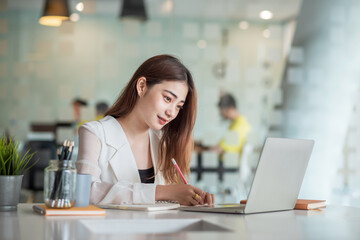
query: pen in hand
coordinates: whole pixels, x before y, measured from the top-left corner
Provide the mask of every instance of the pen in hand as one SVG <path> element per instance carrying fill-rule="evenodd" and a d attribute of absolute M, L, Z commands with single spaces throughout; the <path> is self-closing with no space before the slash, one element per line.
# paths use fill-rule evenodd
<path fill-rule="evenodd" d="M 175 167 L 180 175 L 182 179 L 185 184 L 189 184 L 188 183 L 181 171 L 174 158 L 171 159 Z M 195 194 L 195 199 L 196 201 L 198 197 L 200 197 L 196 192 Z M 201 204 L 200 202 L 198 202 L 202 205 L 204 204 L 201 200 Z M 209 205 L 212 203 L 207 203 L 204 205 Z"/>
<path fill-rule="evenodd" d="M 185 184 L 189 184 L 188 183 L 181 171 L 174 158 L 171 159 L 175 167 L 180 175 L 182 179 Z"/>

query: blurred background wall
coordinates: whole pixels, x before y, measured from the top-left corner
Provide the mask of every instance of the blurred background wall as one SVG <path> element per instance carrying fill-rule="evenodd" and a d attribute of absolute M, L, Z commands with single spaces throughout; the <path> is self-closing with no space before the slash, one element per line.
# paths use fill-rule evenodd
<path fill-rule="evenodd" d="M 326 196 L 333 201 L 339 201 L 345 204 L 355 204 L 359 206 L 360 189 L 359 134 L 359 93 L 360 73 L 359 64 L 360 60 L 358 43 L 360 39 L 360 33 L 358 29 L 360 22 L 360 2 L 351 0 L 339 1 L 315 0 L 317 1 L 303 1 L 297 21 L 297 27 L 292 46 L 292 51 L 287 63 L 286 76 L 283 82 L 284 99 L 283 112 L 284 123 L 282 127 L 283 136 L 299 138 L 313 138 L 316 142 L 312 158 L 309 165 L 301 193 L 308 196 Z"/>
<path fill-rule="evenodd" d="M 228 123 L 221 120 L 217 106 L 218 98 L 223 91 L 235 95 L 240 113 L 246 117 L 251 125 L 252 131 L 247 141 L 252 150 L 248 156 L 248 167 L 254 171 L 263 142 L 267 136 L 315 139 L 316 143 L 301 192 L 300 197 L 325 199 L 334 204 L 360 205 L 360 171 L 358 141 L 359 77 L 357 47 L 359 41 L 360 3 L 354 0 L 337 1 L 333 0 L 198 0 L 194 1 L 156 0 L 144 0 L 149 19 L 145 21 L 119 19 L 123 1 L 117 0 L 103 0 L 69 1 L 72 17 L 58 28 L 39 25 L 38 20 L 42 13 L 44 0 L 2 0 L 0 8 L 0 104 L 2 112 L 0 116 L 0 132 L 8 131 L 19 140 L 27 141 L 33 123 L 69 122 L 73 120 L 72 103 L 74 98 L 86 99 L 89 104 L 81 110 L 83 120 L 92 120 L 95 116 L 95 102 L 102 101 L 112 104 L 137 67 L 149 57 L 159 54 L 172 54 L 180 58 L 193 74 L 198 92 L 198 114 L 194 133 L 195 139 L 206 144 L 216 144 L 223 136 Z M 220 187 L 216 173 L 205 173 L 201 182 L 197 181 L 195 175 L 190 176 L 192 182 L 211 191 L 223 193 L 223 189 L 230 189 L 222 201 L 236 201 L 246 196 L 246 191 L 240 191 L 236 185 L 239 173 L 227 174 Z M 208 153 L 203 156 L 207 167 L 216 166 L 217 154 Z M 273 12 L 273 17 L 268 20 L 261 19 L 258 14 L 265 9 Z M 58 137 L 60 141 L 73 135 L 73 131 L 64 131 Z M 237 157 L 225 155 L 225 163 L 231 166 Z M 196 153 L 194 153 L 192 167 L 196 167 Z M 78 8 L 80 1 L 84 7 L 81 12 Z"/>

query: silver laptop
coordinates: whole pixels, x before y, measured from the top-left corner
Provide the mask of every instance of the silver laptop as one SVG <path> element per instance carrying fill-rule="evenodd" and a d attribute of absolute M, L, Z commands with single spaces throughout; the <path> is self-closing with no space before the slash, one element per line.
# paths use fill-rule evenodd
<path fill-rule="evenodd" d="M 313 140 L 290 139 L 282 138 L 267 138 L 262 151 L 255 175 L 248 197 L 246 204 L 216 204 L 212 206 L 203 205 L 197 206 L 181 207 L 180 210 L 187 211 L 216 212 L 221 213 L 238 213 L 242 214 L 289 210 L 294 208 L 302 183 L 314 144 Z"/>

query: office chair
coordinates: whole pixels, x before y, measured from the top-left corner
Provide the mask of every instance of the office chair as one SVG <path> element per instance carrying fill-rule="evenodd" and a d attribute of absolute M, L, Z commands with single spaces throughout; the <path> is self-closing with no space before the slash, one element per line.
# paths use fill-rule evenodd
<path fill-rule="evenodd" d="M 46 140 L 46 141 L 35 140 L 31 140 L 26 143 L 24 147 L 23 154 L 29 149 L 31 149 L 30 152 L 36 152 L 30 163 L 30 165 L 39 158 L 39 160 L 29 171 L 25 173 L 23 178 L 22 187 L 34 191 L 42 191 L 44 186 L 44 169 L 48 166 L 49 160 L 53 159 L 57 159 L 57 146 L 55 141 Z"/>

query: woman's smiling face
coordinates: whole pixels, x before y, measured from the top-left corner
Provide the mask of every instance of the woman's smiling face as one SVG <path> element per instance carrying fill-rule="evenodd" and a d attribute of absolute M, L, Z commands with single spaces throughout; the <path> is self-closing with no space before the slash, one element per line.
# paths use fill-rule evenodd
<path fill-rule="evenodd" d="M 174 119 L 175 119 L 179 112 L 182 108 L 185 102 L 188 91 L 188 87 L 186 81 L 164 81 L 159 84 L 154 85 L 149 89 L 147 86 L 142 96 L 138 100 L 137 104 L 144 122 L 146 123 L 149 128 L 156 130 L 160 130 L 167 124 Z"/>

